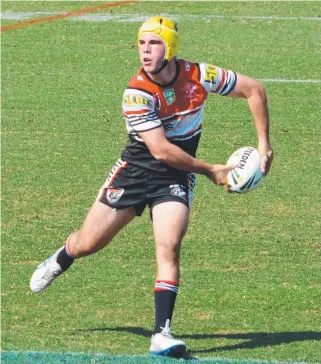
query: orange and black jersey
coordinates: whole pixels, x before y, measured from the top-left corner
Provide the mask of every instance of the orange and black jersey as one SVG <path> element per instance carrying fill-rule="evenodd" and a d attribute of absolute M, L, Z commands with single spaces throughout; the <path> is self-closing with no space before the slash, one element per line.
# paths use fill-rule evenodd
<path fill-rule="evenodd" d="M 195 157 L 203 122 L 204 105 L 209 91 L 222 95 L 226 95 L 234 88 L 236 81 L 236 73 L 210 64 L 201 63 L 199 64 L 180 59 L 177 62 L 177 71 L 172 83 L 165 85 L 161 85 L 151 79 L 147 73 L 141 68 L 139 73 L 131 79 L 123 95 L 122 109 L 129 137 L 127 145 L 122 154 L 122 160 L 142 168 L 161 173 L 174 173 L 172 168 L 156 160 L 149 151 L 143 140 L 139 137 L 139 133 L 151 130 L 160 127 L 164 128 L 166 137 L 170 142 L 178 146 L 191 155 Z"/>

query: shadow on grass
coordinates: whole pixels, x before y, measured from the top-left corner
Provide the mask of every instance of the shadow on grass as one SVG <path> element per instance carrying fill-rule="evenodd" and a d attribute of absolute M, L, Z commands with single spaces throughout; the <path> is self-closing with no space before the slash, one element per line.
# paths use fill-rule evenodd
<path fill-rule="evenodd" d="M 221 338 L 229 339 L 244 340 L 243 342 L 235 344 L 205 349 L 193 350 L 189 350 L 186 359 L 193 359 L 192 354 L 203 353 L 213 353 L 223 351 L 242 349 L 252 349 L 260 347 L 273 346 L 282 344 L 312 340 L 321 340 L 321 332 L 305 331 L 300 332 L 281 332 L 271 333 L 267 332 L 249 333 L 218 334 L 203 334 L 179 335 L 179 339 L 223 339 Z M 151 337 L 152 331 L 139 327 L 116 327 L 114 328 L 99 328 L 85 329 L 80 331 L 87 331 L 92 332 L 96 331 L 109 332 L 125 332 L 146 337 Z"/>

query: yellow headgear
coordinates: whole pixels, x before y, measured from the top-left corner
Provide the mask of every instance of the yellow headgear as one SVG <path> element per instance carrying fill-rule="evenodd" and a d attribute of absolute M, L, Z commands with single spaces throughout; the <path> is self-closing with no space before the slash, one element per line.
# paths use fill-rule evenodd
<path fill-rule="evenodd" d="M 164 17 L 152 17 L 145 21 L 142 25 L 139 30 L 138 37 L 138 43 L 143 33 L 152 33 L 157 35 L 162 38 L 166 48 L 164 60 L 167 64 L 172 58 L 177 56 L 179 42 L 177 25 L 169 19 Z"/>

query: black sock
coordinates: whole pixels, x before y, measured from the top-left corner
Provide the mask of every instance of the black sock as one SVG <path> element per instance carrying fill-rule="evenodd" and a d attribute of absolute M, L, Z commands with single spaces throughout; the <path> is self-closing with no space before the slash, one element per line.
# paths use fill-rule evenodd
<path fill-rule="evenodd" d="M 155 321 L 154 334 L 161 332 L 165 325 L 167 318 L 171 321 L 174 309 L 177 294 L 178 290 L 178 285 L 176 282 L 168 281 L 159 281 L 161 280 L 155 282 L 154 299 L 155 297 Z"/>
<path fill-rule="evenodd" d="M 57 257 L 57 262 L 60 266 L 63 271 L 65 271 L 73 264 L 74 260 L 71 256 L 67 254 L 65 247 L 59 252 L 59 253 Z"/>

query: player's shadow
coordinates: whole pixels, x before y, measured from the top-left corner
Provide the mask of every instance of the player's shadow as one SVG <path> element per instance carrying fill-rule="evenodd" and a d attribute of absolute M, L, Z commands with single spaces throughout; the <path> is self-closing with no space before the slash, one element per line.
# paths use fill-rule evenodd
<path fill-rule="evenodd" d="M 197 340 L 202 339 L 225 339 L 243 341 L 236 344 L 217 346 L 205 349 L 189 350 L 186 359 L 193 359 L 192 355 L 200 353 L 211 353 L 241 349 L 252 349 L 260 347 L 275 346 L 288 343 L 315 340 L 321 340 L 321 332 L 309 331 L 303 331 L 299 332 L 278 332 L 274 333 L 268 332 L 244 333 L 222 334 L 203 334 L 177 335 L 181 339 L 193 339 Z M 103 331 L 126 332 L 150 338 L 153 332 L 140 327 L 129 327 L 101 328 L 96 328 L 81 330 L 84 331 Z"/>

